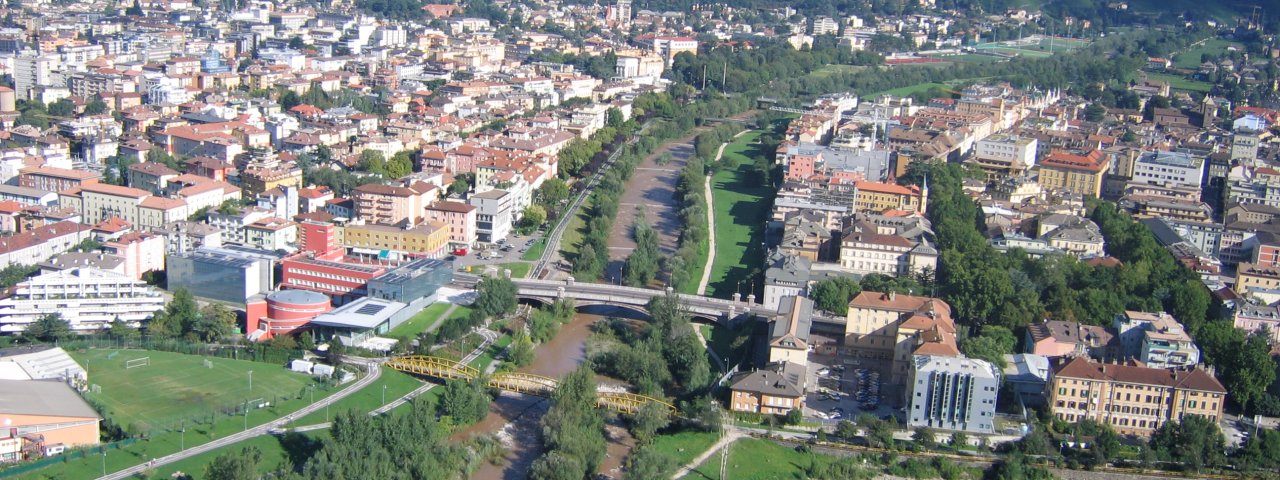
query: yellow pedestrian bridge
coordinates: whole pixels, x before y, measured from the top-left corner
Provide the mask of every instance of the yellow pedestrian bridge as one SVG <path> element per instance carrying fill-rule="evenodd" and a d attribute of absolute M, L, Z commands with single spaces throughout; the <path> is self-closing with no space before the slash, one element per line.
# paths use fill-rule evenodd
<path fill-rule="evenodd" d="M 405 373 L 443 380 L 459 379 L 471 381 L 482 374 L 479 370 L 471 366 L 448 359 L 429 356 L 411 355 L 391 358 L 385 362 L 386 366 Z M 559 380 L 529 373 L 504 372 L 491 374 L 488 378 L 488 387 L 510 392 L 548 397 L 559 387 Z M 666 407 L 671 414 L 677 413 L 675 407 L 668 403 L 651 397 L 623 392 L 598 391 L 597 396 L 597 407 L 626 414 L 635 414 L 645 403 L 654 402 Z"/>

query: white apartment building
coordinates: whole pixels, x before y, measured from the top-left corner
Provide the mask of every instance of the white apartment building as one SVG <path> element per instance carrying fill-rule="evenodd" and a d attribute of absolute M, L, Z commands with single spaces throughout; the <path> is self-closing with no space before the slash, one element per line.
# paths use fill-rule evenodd
<path fill-rule="evenodd" d="M 473 195 L 468 202 L 477 208 L 476 222 L 478 242 L 492 243 L 505 238 L 510 234 L 514 217 L 515 195 L 507 191 L 495 189 Z"/>
<path fill-rule="evenodd" d="M 1178 152 L 1168 152 L 1157 151 L 1146 153 L 1140 156 L 1134 164 L 1133 181 L 1153 185 L 1188 187 L 1197 189 L 1201 188 L 1206 166 L 1205 158 Z"/>
<path fill-rule="evenodd" d="M 31 324 L 50 312 L 59 312 L 77 333 L 92 333 L 101 331 L 117 318 L 137 328 L 165 305 L 165 300 L 159 291 L 143 282 L 120 274 L 89 267 L 83 267 L 43 274 L 18 284 L 13 295 L 0 301 L 0 333 L 21 333 Z"/>
<path fill-rule="evenodd" d="M 1029 169 L 1035 165 L 1038 146 L 1038 139 L 1007 134 L 997 134 L 976 142 L 972 163 L 990 172 L 1001 172 L 1007 174 L 1014 174 Z"/>
<path fill-rule="evenodd" d="M 31 92 L 35 87 L 61 85 L 60 60 L 59 56 L 52 54 L 38 54 L 34 52 L 25 52 L 14 58 L 13 76 L 16 94 L 19 98 L 28 100 L 32 98 Z"/>

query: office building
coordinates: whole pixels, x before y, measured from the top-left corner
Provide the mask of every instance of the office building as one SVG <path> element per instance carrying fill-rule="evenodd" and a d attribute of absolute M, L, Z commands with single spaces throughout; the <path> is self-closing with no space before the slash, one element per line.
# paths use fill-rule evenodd
<path fill-rule="evenodd" d="M 200 297 L 243 305 L 249 297 L 270 291 L 275 284 L 275 266 L 283 258 L 280 254 L 270 251 L 234 246 L 219 247 L 202 247 L 190 252 L 171 255 L 167 258 L 168 274 L 168 288 L 175 289 L 181 287 Z"/>
<path fill-rule="evenodd" d="M 993 433 L 997 393 L 1000 385 L 1000 373 L 991 363 L 981 360 L 947 356 L 925 355 L 914 355 L 908 384 L 910 389 L 907 426 L 984 433 Z"/>

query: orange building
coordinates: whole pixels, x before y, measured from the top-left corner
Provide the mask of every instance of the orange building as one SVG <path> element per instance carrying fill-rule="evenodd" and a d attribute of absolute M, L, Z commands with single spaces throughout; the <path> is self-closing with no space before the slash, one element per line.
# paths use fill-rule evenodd
<path fill-rule="evenodd" d="M 19 436 L 26 436 L 30 439 L 42 437 L 41 451 L 59 444 L 65 447 L 73 447 L 85 445 L 95 445 L 99 443 L 99 414 L 68 385 L 59 381 L 23 380 L 0 380 L 0 424 L 5 426 L 0 438 Z"/>

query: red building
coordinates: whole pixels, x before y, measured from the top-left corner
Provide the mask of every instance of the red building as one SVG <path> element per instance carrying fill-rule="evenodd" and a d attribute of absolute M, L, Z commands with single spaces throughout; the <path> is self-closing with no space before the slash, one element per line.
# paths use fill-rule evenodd
<path fill-rule="evenodd" d="M 341 305 L 367 295 L 367 284 L 369 280 L 385 272 L 395 266 L 375 263 L 365 263 L 353 258 L 344 257 L 342 250 L 336 250 L 323 255 L 304 252 L 282 260 L 282 278 L 280 289 L 296 289 L 313 291 L 328 295 L 335 305 Z"/>
<path fill-rule="evenodd" d="M 268 340 L 278 335 L 290 334 L 307 327 L 310 321 L 321 314 L 331 310 L 331 302 L 328 296 L 318 292 L 303 290 L 283 290 L 269 294 L 264 298 L 260 296 L 247 302 L 246 315 L 246 333 L 254 340 Z"/>
<path fill-rule="evenodd" d="M 339 227 L 331 223 L 311 221 L 304 221 L 299 224 L 298 241 L 301 253 L 310 253 L 320 256 L 327 255 L 342 248 L 338 240 Z"/>

